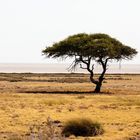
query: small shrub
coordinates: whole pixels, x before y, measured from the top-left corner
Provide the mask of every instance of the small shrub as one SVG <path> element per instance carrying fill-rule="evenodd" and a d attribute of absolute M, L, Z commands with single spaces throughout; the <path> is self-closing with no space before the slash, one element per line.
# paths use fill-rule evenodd
<path fill-rule="evenodd" d="M 102 132 L 104 132 L 102 127 L 101 124 L 100 124 L 96 122 L 91 121 L 93 120 L 87 119 L 74 119 L 69 121 L 65 124 L 65 125 L 62 131 L 62 134 L 67 137 L 71 136 L 69 135 L 82 136 L 94 136 L 99 135 L 104 133 Z"/>

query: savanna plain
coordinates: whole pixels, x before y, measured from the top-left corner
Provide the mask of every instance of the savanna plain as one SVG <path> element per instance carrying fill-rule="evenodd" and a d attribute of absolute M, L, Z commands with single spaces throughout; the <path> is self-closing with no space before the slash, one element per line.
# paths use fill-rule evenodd
<path fill-rule="evenodd" d="M 42 140 L 38 137 L 45 137 L 45 135 L 53 135 L 55 129 L 61 129 L 66 122 L 71 119 L 76 118 L 85 118 L 93 120 L 95 122 L 99 122 L 103 126 L 104 132 L 103 134 L 98 136 L 92 137 L 79 137 L 71 136 L 65 139 L 84 140 L 140 140 L 140 75 L 132 74 L 106 74 L 102 89 L 102 93 L 98 94 L 93 94 L 94 84 L 90 83 L 88 74 L 77 74 L 73 73 L 67 74 L 45 74 L 19 73 L 1 73 L 0 76 L 0 140 Z M 48 125 L 49 129 L 44 127 Z"/>

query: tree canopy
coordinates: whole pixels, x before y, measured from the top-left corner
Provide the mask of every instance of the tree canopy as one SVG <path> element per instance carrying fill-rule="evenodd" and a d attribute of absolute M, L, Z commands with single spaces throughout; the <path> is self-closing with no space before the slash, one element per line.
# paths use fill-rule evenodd
<path fill-rule="evenodd" d="M 101 58 L 104 59 L 106 58 L 119 60 L 122 59 L 131 59 L 137 52 L 136 50 L 130 47 L 123 44 L 119 41 L 114 38 L 113 38 L 106 34 L 100 34 L 102 33 L 94 34 L 88 34 L 90 35 L 83 33 L 79 34 L 75 34 L 77 35 L 70 36 L 62 41 L 58 42 L 59 43 L 54 43 L 51 47 L 47 47 L 43 52 L 46 56 L 55 58 L 58 57 L 65 57 L 69 56 L 70 57 L 83 55 L 81 56 L 85 57 L 90 56 L 97 60 Z"/>
<path fill-rule="evenodd" d="M 104 78 L 104 75 L 106 71 L 107 65 L 108 60 L 115 60 L 120 61 L 118 60 L 126 59 L 128 60 L 133 58 L 137 53 L 137 51 L 129 46 L 123 44 L 119 41 L 117 39 L 113 38 L 106 34 L 99 33 L 93 34 L 80 33 L 80 34 L 73 35 L 59 42 L 55 43 L 51 46 L 43 50 L 43 54 L 44 54 L 48 57 L 54 58 L 63 57 L 61 58 L 73 57 L 75 58 L 72 68 L 73 68 L 78 65 L 77 64 L 81 63 L 86 65 L 86 67 L 83 67 L 81 64 L 81 68 L 86 69 L 90 72 L 90 79 L 93 83 L 97 85 L 100 84 L 100 87 Z M 94 61 L 102 65 L 103 70 L 98 80 L 95 80 L 93 77 L 94 73 L 93 72 L 94 68 L 94 64 L 91 64 L 91 61 Z"/>

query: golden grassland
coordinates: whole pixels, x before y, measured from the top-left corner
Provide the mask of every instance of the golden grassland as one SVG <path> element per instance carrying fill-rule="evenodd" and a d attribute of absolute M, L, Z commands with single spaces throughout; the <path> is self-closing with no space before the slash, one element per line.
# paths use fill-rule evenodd
<path fill-rule="evenodd" d="M 48 117 L 52 118 L 53 120 L 57 120 L 63 123 L 70 119 L 75 118 L 89 118 L 102 124 L 105 131 L 103 135 L 90 138 L 88 139 L 97 140 L 137 140 L 140 135 L 140 75 L 106 75 L 106 79 L 104 83 L 103 82 L 102 94 L 96 94 L 92 93 L 93 89 L 93 84 L 89 82 L 88 74 L 32 74 L 28 73 L 24 74 L 15 74 L 17 73 L 9 74 L 1 73 L 0 76 L 0 140 L 7 139 L 13 135 L 19 135 L 23 136 L 29 134 L 31 126 L 41 124 L 46 121 Z M 72 137 L 68 139 L 86 139 L 81 137 Z"/>

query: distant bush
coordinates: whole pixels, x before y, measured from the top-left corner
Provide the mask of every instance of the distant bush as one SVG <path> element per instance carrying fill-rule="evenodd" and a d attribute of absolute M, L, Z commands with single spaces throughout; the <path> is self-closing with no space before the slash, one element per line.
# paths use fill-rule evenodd
<path fill-rule="evenodd" d="M 103 134 L 104 131 L 101 125 L 102 124 L 100 124 L 96 122 L 91 121 L 93 120 L 87 119 L 73 119 L 67 122 L 66 123 L 62 131 L 62 134 L 67 137 L 71 136 L 69 135 L 82 136 L 94 136 L 98 135 Z"/>

